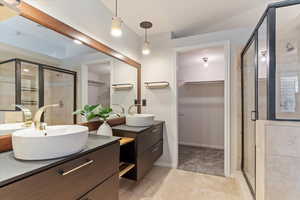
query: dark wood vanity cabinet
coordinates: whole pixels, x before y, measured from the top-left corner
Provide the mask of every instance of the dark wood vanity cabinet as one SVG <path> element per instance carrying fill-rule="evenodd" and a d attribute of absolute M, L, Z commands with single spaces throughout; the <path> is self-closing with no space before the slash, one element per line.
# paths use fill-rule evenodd
<path fill-rule="evenodd" d="M 133 162 L 136 166 L 122 177 L 134 180 L 139 180 L 143 178 L 150 170 L 158 159 L 163 153 L 163 122 L 157 122 L 156 124 L 140 132 L 138 132 L 127 130 L 123 130 L 116 127 L 113 128 L 113 132 L 115 136 L 124 137 L 130 137 L 135 138 L 135 142 L 127 145 L 121 148 L 121 162 Z"/>
<path fill-rule="evenodd" d="M 0 188 L 0 200 L 59 200 L 61 199 L 66 200 L 95 200 L 99 199 L 108 200 L 118 200 L 119 180 L 118 181 L 119 167 L 119 151 L 120 149 L 119 142 L 114 143 L 69 161 L 23 179 L 16 182 Z"/>

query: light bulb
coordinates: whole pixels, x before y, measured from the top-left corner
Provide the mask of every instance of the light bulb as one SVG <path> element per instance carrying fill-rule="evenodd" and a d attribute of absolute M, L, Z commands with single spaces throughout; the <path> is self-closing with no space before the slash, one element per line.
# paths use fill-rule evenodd
<path fill-rule="evenodd" d="M 144 42 L 143 48 L 142 51 L 143 55 L 149 55 L 151 51 L 150 48 L 149 42 Z"/>
<path fill-rule="evenodd" d="M 122 26 L 122 21 L 120 17 L 115 16 L 115 18 L 114 16 L 112 20 L 111 31 L 111 35 L 115 37 L 121 37 L 122 35 L 122 31 L 121 24 Z"/>
<path fill-rule="evenodd" d="M 208 67 L 208 62 L 205 62 L 204 65 L 205 68 Z"/>
<path fill-rule="evenodd" d="M 266 60 L 266 56 L 262 56 L 261 59 L 262 62 L 266 62 L 267 58 Z"/>

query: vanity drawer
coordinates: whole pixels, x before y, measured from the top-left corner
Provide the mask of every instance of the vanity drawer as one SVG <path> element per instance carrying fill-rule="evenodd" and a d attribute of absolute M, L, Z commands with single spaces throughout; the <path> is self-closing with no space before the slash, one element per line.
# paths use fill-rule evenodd
<path fill-rule="evenodd" d="M 118 189 L 119 191 L 119 179 L 118 175 L 114 175 L 103 183 L 98 186 L 83 197 L 79 200 L 100 200 L 98 199 L 105 200 L 118 200 L 119 194 Z"/>
<path fill-rule="evenodd" d="M 163 128 L 162 124 L 159 124 L 141 133 L 140 132 L 138 136 L 137 149 L 137 153 L 138 155 L 142 154 L 149 148 L 161 140 L 162 140 L 163 136 Z"/>
<path fill-rule="evenodd" d="M 0 189 L 0 198 L 7 200 L 58 200 L 56 199 L 72 200 L 79 199 L 84 194 L 90 191 L 94 187 L 102 182 L 107 178 L 118 172 L 119 162 L 119 143 L 115 143 L 101 149 L 65 163 L 29 177 L 15 183 L 6 186 Z"/>
<path fill-rule="evenodd" d="M 163 151 L 163 141 L 161 141 L 151 147 L 143 154 L 137 159 L 137 167 L 138 165 L 137 172 L 137 180 L 139 180 L 145 176 L 148 171 L 152 168 L 155 161 L 162 155 Z"/>

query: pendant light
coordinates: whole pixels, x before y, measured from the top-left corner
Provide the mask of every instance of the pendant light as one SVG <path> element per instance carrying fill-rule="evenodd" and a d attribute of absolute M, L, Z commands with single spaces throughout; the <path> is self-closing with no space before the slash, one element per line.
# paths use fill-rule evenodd
<path fill-rule="evenodd" d="M 118 0 L 116 0 L 115 5 L 115 15 L 112 19 L 111 31 L 111 35 L 115 37 L 121 37 L 122 35 L 122 31 L 121 24 L 122 26 L 122 21 L 120 17 L 118 17 Z"/>
<path fill-rule="evenodd" d="M 150 44 L 147 37 L 147 29 L 153 28 L 151 27 L 153 26 L 151 22 L 147 21 L 144 21 L 140 23 L 140 27 L 144 29 L 145 29 L 145 38 L 142 50 L 143 55 L 149 55 L 151 51 L 150 48 Z"/>

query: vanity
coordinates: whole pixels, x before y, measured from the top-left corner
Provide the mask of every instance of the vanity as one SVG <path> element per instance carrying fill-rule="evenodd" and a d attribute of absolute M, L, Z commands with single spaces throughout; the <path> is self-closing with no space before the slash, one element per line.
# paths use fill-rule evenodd
<path fill-rule="evenodd" d="M 141 180 L 153 166 L 156 160 L 162 155 L 163 151 L 163 127 L 164 121 L 155 121 L 153 125 L 146 127 L 134 127 L 128 126 L 124 124 L 112 127 L 114 136 L 130 138 L 134 138 L 134 142 L 121 146 L 120 155 L 120 161 L 124 163 L 130 163 L 134 164 L 134 168 L 122 177 L 137 181 Z"/>
<path fill-rule="evenodd" d="M 92 200 L 100 197 L 106 200 L 118 200 L 119 182 L 119 178 L 126 178 L 137 181 L 141 180 L 153 166 L 155 161 L 163 154 L 163 121 L 155 121 L 153 125 L 146 127 L 133 127 L 122 124 L 113 126 L 114 137 L 101 136 L 89 134 L 86 148 L 80 152 L 63 158 L 41 161 L 24 161 L 15 159 L 12 151 L 0 153 L 0 161 L 1 165 L 0 176 L 0 193 L 1 199 L 8 200 L 15 200 L 19 199 L 26 200 L 50 200 L 54 199 L 77 200 Z"/>
<path fill-rule="evenodd" d="M 0 176 L 0 195 L 2 200 L 18 200 L 16 199 L 28 200 L 73 199 L 78 199 L 82 200 L 91 199 L 97 199 L 97 195 L 109 200 L 118 200 L 119 166 L 119 156 L 120 146 L 118 137 L 109 137 L 90 135 L 88 139 L 87 147 L 82 152 L 63 158 L 44 161 L 21 161 L 14 158 L 12 151 L 0 154 L 0 161 L 1 165 Z"/>

